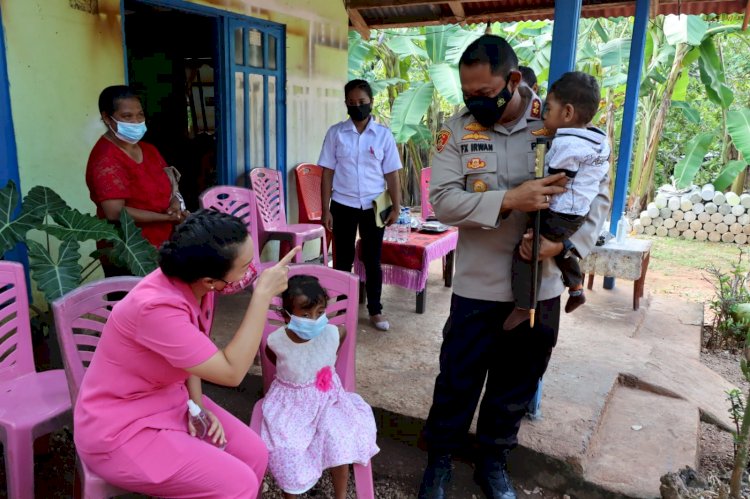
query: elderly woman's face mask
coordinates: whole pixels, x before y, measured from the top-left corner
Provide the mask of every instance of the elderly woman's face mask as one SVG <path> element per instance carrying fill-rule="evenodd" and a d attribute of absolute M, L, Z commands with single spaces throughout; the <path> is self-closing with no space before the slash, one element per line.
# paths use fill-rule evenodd
<path fill-rule="evenodd" d="M 147 130 L 145 122 L 137 123 L 133 123 L 121 122 L 113 118 L 111 118 L 116 124 L 117 128 L 115 129 L 110 128 L 117 138 L 125 142 L 132 144 L 138 143 L 144 136 Z"/>

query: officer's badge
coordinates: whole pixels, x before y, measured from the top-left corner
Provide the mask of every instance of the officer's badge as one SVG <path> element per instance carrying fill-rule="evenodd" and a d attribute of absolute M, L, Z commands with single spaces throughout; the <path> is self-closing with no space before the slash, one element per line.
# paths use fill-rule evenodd
<path fill-rule="evenodd" d="M 477 132 L 469 132 L 471 133 L 465 134 L 462 138 L 462 140 L 490 140 L 489 136 L 485 134 Z"/>
<path fill-rule="evenodd" d="M 531 105 L 530 113 L 530 117 L 539 119 L 542 115 L 542 107 L 541 100 L 537 98 L 534 98 Z"/>
<path fill-rule="evenodd" d="M 476 132 L 485 131 L 489 129 L 477 122 L 471 122 L 464 127 L 464 129 L 472 132 Z"/>
<path fill-rule="evenodd" d="M 436 139 L 436 148 L 437 152 L 442 152 L 449 139 L 451 135 L 450 131 L 446 129 L 443 129 L 438 132 Z"/>
<path fill-rule="evenodd" d="M 480 158 L 471 158 L 467 163 L 467 168 L 474 170 L 481 169 L 485 168 L 487 163 Z"/>
<path fill-rule="evenodd" d="M 506 103 L 506 99 L 502 97 L 499 97 L 497 100 L 497 107 L 499 108 L 503 107 Z"/>
<path fill-rule="evenodd" d="M 486 192 L 488 188 L 488 187 L 487 183 L 482 180 L 475 180 L 472 185 L 473 191 L 476 192 Z"/>
<path fill-rule="evenodd" d="M 531 134 L 538 137 L 550 137 L 554 135 L 554 133 L 550 130 L 545 127 L 543 127 L 537 130 L 531 131 Z"/>

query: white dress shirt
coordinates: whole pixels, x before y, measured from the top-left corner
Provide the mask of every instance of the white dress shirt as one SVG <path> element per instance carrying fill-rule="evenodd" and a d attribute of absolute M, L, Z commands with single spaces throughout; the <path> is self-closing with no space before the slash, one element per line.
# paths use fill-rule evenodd
<path fill-rule="evenodd" d="M 317 165 L 334 171 L 332 200 L 350 207 L 362 209 L 371 209 L 373 200 L 385 190 L 385 175 L 402 168 L 395 141 L 390 130 L 371 118 L 361 135 L 350 118 L 333 126 L 327 132 Z"/>

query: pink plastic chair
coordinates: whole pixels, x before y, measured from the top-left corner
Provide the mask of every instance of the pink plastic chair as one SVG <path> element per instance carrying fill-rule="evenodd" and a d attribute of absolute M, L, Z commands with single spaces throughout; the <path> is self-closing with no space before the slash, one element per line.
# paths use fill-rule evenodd
<path fill-rule="evenodd" d="M 322 265 L 308 264 L 290 266 L 289 276 L 304 274 L 316 276 L 328 293 L 330 298 L 326 312 L 329 318 L 329 323 L 337 326 L 344 325 L 347 334 L 339 352 L 335 368 L 345 390 L 356 391 L 356 373 L 355 369 L 357 324 L 359 314 L 357 277 L 353 274 L 335 270 Z M 278 311 L 281 307 L 281 297 L 275 297 L 269 310 L 266 324 L 260 346 L 260 352 L 264 391 L 267 392 L 275 375 L 276 368 L 266 355 L 267 336 L 285 323 L 282 316 Z M 356 491 L 358 499 L 374 499 L 374 492 L 371 463 L 365 466 L 353 464 Z M 261 431 L 263 398 L 254 404 L 250 426 L 259 435 Z"/>
<path fill-rule="evenodd" d="M 429 200 L 429 188 L 431 177 L 431 167 L 426 167 L 421 169 L 420 178 L 420 186 L 421 208 L 421 216 L 424 221 L 435 217 L 434 211 Z"/>
<path fill-rule="evenodd" d="M 92 359 L 103 328 L 111 311 L 123 292 L 129 292 L 141 279 L 137 277 L 114 277 L 87 284 L 69 293 L 55 301 L 52 305 L 57 334 L 67 379 L 67 395 L 75 404 L 86 369 Z M 88 469 L 84 462 L 77 458 L 76 462 L 80 479 L 83 498 L 102 498 L 125 494 L 129 492 L 109 484 Z"/>
<path fill-rule="evenodd" d="M 216 186 L 206 190 L 200 195 L 199 202 L 201 208 L 222 212 L 238 217 L 245 223 L 254 245 L 253 265 L 260 271 L 264 265 L 273 264 L 274 262 L 262 264 L 260 260 L 260 253 L 258 231 L 258 217 L 256 209 L 256 197 L 252 190 L 240 187 L 224 186 Z"/>
<path fill-rule="evenodd" d="M 301 245 L 305 242 L 317 239 L 322 239 L 323 264 L 328 266 L 328 259 L 327 240 L 323 226 L 318 224 L 287 224 L 282 187 L 282 177 L 279 171 L 266 168 L 253 168 L 250 172 L 251 185 L 256 197 L 259 222 L 259 240 L 262 247 L 268 240 L 280 240 L 286 242 L 291 242 L 292 246 Z M 302 263 L 302 251 L 295 256 L 295 262 Z M 285 253 L 284 245 L 282 244 L 281 255 Z"/>
<path fill-rule="evenodd" d="M 34 439 L 61 428 L 71 420 L 71 403 L 63 370 L 51 370 L 37 373 L 34 365 L 27 290 L 23 264 L 0 260 L 0 441 L 3 445 L 8 497 L 12 499 L 34 498 Z"/>

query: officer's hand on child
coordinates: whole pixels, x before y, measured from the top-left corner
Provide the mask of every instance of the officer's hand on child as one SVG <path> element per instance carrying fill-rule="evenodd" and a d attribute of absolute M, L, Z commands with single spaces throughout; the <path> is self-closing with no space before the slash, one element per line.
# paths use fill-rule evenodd
<path fill-rule="evenodd" d="M 501 211 L 513 209 L 525 212 L 529 212 L 549 208 L 549 204 L 551 196 L 562 193 L 566 191 L 564 187 L 567 182 L 567 178 L 563 172 L 546 177 L 527 181 L 512 189 L 506 192 L 501 207 Z"/>
<path fill-rule="evenodd" d="M 559 254 L 563 249 L 563 242 L 553 242 L 545 238 L 544 236 L 540 236 L 539 260 L 553 257 Z M 530 262 L 532 258 L 533 229 L 528 229 L 526 233 L 523 236 L 519 250 L 521 258 Z"/>

